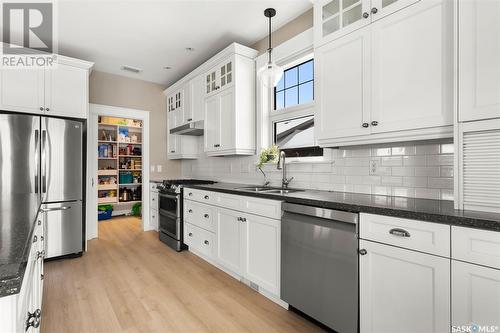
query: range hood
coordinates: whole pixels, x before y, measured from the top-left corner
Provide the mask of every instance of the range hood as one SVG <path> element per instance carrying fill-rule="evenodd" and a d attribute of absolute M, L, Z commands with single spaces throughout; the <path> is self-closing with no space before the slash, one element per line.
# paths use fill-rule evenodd
<path fill-rule="evenodd" d="M 182 135 L 201 136 L 205 133 L 204 132 L 203 121 L 199 121 L 197 122 L 193 122 L 189 123 L 170 129 L 170 134 Z"/>

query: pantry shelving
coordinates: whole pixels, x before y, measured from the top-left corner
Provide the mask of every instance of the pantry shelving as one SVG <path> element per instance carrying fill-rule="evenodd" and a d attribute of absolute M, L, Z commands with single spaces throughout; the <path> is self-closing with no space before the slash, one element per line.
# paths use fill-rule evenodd
<path fill-rule="evenodd" d="M 109 117 L 99 117 L 98 132 L 98 204 L 111 204 L 115 205 L 139 203 L 142 198 L 142 122 L 137 120 Z"/>

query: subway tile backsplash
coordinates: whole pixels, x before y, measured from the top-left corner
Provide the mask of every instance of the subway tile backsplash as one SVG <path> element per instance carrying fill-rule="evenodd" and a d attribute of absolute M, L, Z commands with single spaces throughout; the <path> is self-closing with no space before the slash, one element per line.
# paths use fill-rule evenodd
<path fill-rule="evenodd" d="M 453 200 L 453 161 L 454 147 L 450 140 L 437 140 L 414 144 L 391 144 L 336 149 L 332 149 L 332 160 L 327 162 L 290 162 L 287 166 L 287 177 L 295 177 L 289 187 L 336 191 L 435 199 Z M 264 175 L 256 169 L 257 155 L 247 157 L 203 157 L 196 160 L 186 160 L 182 162 L 184 177 L 203 178 L 227 182 L 232 182 L 248 184 L 264 184 Z M 272 186 L 281 186 L 281 170 L 277 170 L 273 163 L 262 167 Z"/>

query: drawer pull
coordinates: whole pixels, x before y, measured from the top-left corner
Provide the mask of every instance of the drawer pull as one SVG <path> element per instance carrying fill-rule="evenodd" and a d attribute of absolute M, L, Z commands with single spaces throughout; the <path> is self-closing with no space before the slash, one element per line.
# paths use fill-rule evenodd
<path fill-rule="evenodd" d="M 204 199 L 208 200 L 210 198 L 208 197 L 210 196 L 206 195 L 205 194 Z"/>
<path fill-rule="evenodd" d="M 204 214 L 204 218 L 209 218 L 209 215 L 208 214 Z"/>
<path fill-rule="evenodd" d="M 190 210 L 189 208 L 188 213 L 192 213 L 193 212 L 191 208 Z"/>
<path fill-rule="evenodd" d="M 366 255 L 367 254 L 367 250 L 365 249 L 360 249 L 359 252 L 360 255 Z"/>
<path fill-rule="evenodd" d="M 188 236 L 192 237 L 194 235 L 190 232 L 188 235 Z"/>
<path fill-rule="evenodd" d="M 194 193 L 190 192 L 189 191 L 188 196 L 192 196 L 193 194 Z"/>
<path fill-rule="evenodd" d="M 394 228 L 389 231 L 390 234 L 401 237 L 410 237 L 410 233 L 407 231 L 403 229 L 398 228 Z"/>
<path fill-rule="evenodd" d="M 209 245 L 209 241 L 207 240 L 205 240 L 204 243 L 205 245 Z"/>

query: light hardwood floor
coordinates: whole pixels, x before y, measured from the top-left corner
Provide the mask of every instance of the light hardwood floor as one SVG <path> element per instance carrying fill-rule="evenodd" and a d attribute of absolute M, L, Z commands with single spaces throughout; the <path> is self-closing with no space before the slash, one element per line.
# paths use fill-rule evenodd
<path fill-rule="evenodd" d="M 157 232 L 142 232 L 137 218 L 120 218 L 99 223 L 99 239 L 89 241 L 88 251 L 80 258 L 46 262 L 45 269 L 42 333 L 103 332 L 309 332 L 317 332 L 321 329 L 298 315 L 282 308 L 196 256 L 186 251 L 178 253 L 159 242 Z"/>

